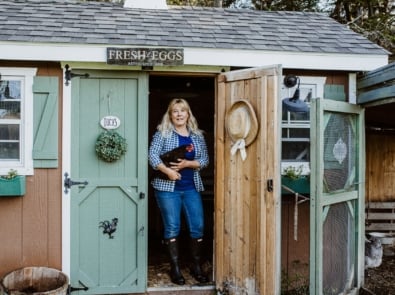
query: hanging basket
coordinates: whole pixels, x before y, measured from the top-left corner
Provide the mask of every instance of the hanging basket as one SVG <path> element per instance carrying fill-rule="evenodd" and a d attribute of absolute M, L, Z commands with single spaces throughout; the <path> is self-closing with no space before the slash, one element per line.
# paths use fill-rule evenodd
<path fill-rule="evenodd" d="M 98 157 L 102 160 L 109 163 L 118 160 L 126 153 L 127 149 L 127 144 L 125 139 L 120 134 L 115 131 L 111 130 L 106 130 L 101 133 L 98 137 L 95 145 L 95 149 Z"/>

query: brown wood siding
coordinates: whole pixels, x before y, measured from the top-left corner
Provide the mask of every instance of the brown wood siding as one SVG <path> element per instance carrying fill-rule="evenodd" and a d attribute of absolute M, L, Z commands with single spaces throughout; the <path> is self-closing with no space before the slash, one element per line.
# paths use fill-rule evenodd
<path fill-rule="evenodd" d="M 0 234 L 1 238 L 0 247 L 0 276 L 2 277 L 7 273 L 12 271 L 18 268 L 30 266 L 44 266 L 60 269 L 62 257 L 61 247 L 62 227 L 61 220 L 62 206 L 62 183 L 61 166 L 55 169 L 34 169 L 34 175 L 26 177 L 26 194 L 22 197 L 0 197 Z M 0 66 L 5 67 L 34 67 L 38 68 L 37 76 L 55 76 L 59 78 L 59 162 L 61 164 L 61 140 L 62 120 L 61 111 L 62 101 L 61 97 L 62 91 L 62 72 L 59 64 L 53 63 L 38 64 L 36 63 L 6 62 L 8 63 L 1 62 Z"/>
<path fill-rule="evenodd" d="M 366 202 L 395 201 L 395 137 L 393 133 L 388 134 L 382 133 L 374 133 L 368 132 L 366 136 Z"/>

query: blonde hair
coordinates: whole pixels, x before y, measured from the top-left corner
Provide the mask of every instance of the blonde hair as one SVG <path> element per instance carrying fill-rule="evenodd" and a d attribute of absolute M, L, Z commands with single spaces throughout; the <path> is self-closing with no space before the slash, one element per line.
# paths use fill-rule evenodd
<path fill-rule="evenodd" d="M 196 119 L 192 113 L 191 109 L 188 103 L 185 99 L 181 98 L 173 98 L 170 102 L 168 106 L 167 110 L 163 116 L 162 119 L 161 123 L 157 126 L 157 130 L 161 132 L 163 136 L 169 136 L 171 132 L 174 128 L 173 124 L 171 120 L 171 114 L 175 105 L 179 105 L 188 112 L 187 128 L 193 133 L 200 135 L 202 135 L 202 130 L 198 129 L 198 124 Z"/>

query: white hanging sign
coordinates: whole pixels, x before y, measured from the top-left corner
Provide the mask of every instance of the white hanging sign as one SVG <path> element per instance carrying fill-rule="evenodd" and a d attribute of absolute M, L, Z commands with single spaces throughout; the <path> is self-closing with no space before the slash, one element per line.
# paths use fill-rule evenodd
<path fill-rule="evenodd" d="M 118 117 L 114 116 L 106 116 L 102 118 L 100 122 L 101 127 L 108 130 L 112 129 L 116 129 L 120 126 L 121 122 L 121 121 Z"/>

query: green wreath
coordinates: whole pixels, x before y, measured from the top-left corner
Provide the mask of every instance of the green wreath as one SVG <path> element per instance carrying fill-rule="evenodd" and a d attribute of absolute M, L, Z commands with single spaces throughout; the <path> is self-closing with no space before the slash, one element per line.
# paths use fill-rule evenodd
<path fill-rule="evenodd" d="M 95 145 L 95 149 L 98 157 L 106 162 L 112 162 L 120 159 L 122 155 L 126 154 L 127 148 L 127 144 L 125 139 L 120 134 L 115 131 L 110 130 L 106 130 L 101 133 L 98 137 Z"/>

